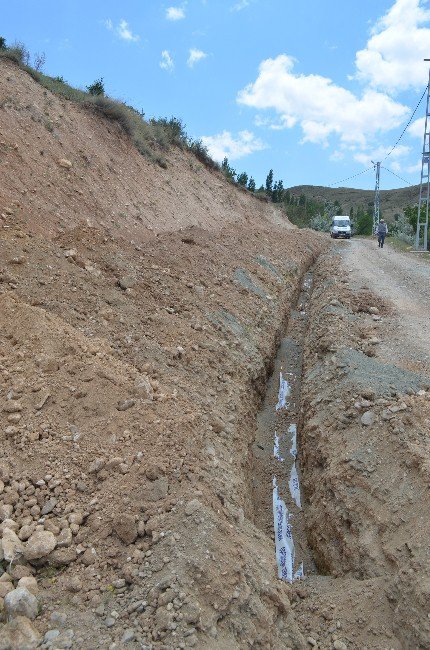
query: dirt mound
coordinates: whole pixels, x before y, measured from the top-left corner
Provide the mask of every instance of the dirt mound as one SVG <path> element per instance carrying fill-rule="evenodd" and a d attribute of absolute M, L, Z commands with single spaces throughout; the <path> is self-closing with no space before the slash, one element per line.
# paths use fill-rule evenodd
<path fill-rule="evenodd" d="M 101 228 L 105 236 L 120 238 L 137 245 L 157 233 L 176 230 L 192 225 L 212 229 L 249 219 L 266 220 L 272 213 L 267 204 L 257 200 L 245 190 L 239 191 L 218 174 L 209 171 L 193 156 L 175 147 L 165 154 L 168 166 L 164 169 L 145 159 L 137 150 L 119 125 L 81 106 L 54 95 L 35 82 L 28 74 L 9 61 L 2 59 L 0 65 L 0 159 L 2 177 L 0 214 L 20 219 L 32 231 L 52 237 L 81 223 Z"/>
<path fill-rule="evenodd" d="M 345 635 L 352 647 L 427 648 L 430 636 L 423 595 L 427 588 L 426 567 L 428 559 L 428 505 L 425 497 L 428 487 L 429 376 L 406 370 L 380 353 L 381 334 L 389 341 L 396 329 L 396 312 L 368 289 L 364 291 L 368 306 L 378 305 L 377 314 L 371 309 L 356 309 L 363 304 L 363 290 L 348 283 L 338 258 L 326 255 L 318 264 L 310 316 L 311 324 L 306 348 L 303 405 L 305 416 L 301 435 L 304 490 L 308 499 L 307 515 L 309 538 L 319 570 L 341 580 L 331 578 L 326 586 L 314 579 L 318 603 L 322 604 L 325 592 L 330 591 L 336 604 L 350 618 L 345 606 L 351 589 L 354 594 L 356 621 L 374 621 L 360 632 L 349 621 L 349 633 Z"/>
<path fill-rule="evenodd" d="M 1 454 L 0 511 L 3 557 L 0 600 L 12 622 L 2 627 L 0 638 L 4 647 L 16 647 L 16 627 L 30 648 L 43 636 L 43 647 L 114 648 L 126 643 L 135 648 L 238 647 L 306 648 L 306 643 L 292 615 L 289 586 L 273 580 L 276 571 L 272 540 L 253 525 L 254 505 L 249 484 L 249 448 L 253 440 L 255 415 L 277 343 L 302 275 L 326 242 L 321 236 L 296 231 L 273 207 L 236 188 L 180 150 L 170 151 L 167 170 L 146 161 L 113 123 L 51 95 L 15 66 L 3 61 L 1 82 L 2 225 L 0 246 Z M 41 613 L 35 616 L 32 592 L 36 594 Z"/>

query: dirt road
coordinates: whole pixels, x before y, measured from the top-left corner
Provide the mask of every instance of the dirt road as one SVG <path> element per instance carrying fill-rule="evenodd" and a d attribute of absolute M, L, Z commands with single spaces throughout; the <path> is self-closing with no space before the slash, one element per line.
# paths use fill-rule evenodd
<path fill-rule="evenodd" d="M 299 459 L 301 463 L 308 536 L 319 574 L 308 579 L 309 592 L 296 608 L 302 626 L 309 622 L 310 612 L 321 613 L 329 596 L 342 632 L 341 639 L 347 648 L 417 649 L 430 647 L 430 624 L 427 614 L 427 570 L 430 554 L 428 541 L 430 518 L 428 492 L 430 482 L 429 445 L 430 418 L 429 337 L 429 285 L 430 265 L 416 255 L 395 252 L 389 245 L 381 251 L 373 241 L 354 240 L 335 243 L 330 254 L 322 256 L 315 267 L 313 292 L 309 312 L 309 330 L 305 341 L 302 392 L 303 419 L 300 431 Z M 309 629 L 321 648 L 330 648 L 334 640 L 329 623 L 315 619 Z M 360 630 L 360 622 L 368 625 Z"/>
<path fill-rule="evenodd" d="M 351 286 L 357 288 L 368 288 L 383 299 L 390 301 L 394 307 L 394 312 L 390 321 L 390 336 L 388 337 L 381 333 L 381 354 L 389 361 L 411 370 L 430 371 L 430 331 L 428 327 L 430 316 L 430 264 L 417 253 L 398 253 L 389 244 L 379 250 L 375 241 L 356 239 L 339 246 L 345 268 L 348 273 Z"/>

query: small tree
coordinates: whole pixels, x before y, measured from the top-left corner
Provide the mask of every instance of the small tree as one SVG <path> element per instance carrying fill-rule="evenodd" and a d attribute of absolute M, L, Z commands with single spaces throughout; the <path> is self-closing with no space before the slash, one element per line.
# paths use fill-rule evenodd
<path fill-rule="evenodd" d="M 35 70 L 40 71 L 41 71 L 46 61 L 46 56 L 44 52 L 40 52 L 42 53 L 36 53 L 34 56 L 34 61 L 33 66 Z"/>
<path fill-rule="evenodd" d="M 7 48 L 6 43 L 6 39 L 4 37 L 0 37 L 0 50 L 6 50 Z"/>
<path fill-rule="evenodd" d="M 273 169 L 271 169 L 268 174 L 266 178 L 265 187 L 266 193 L 270 196 L 271 196 L 273 188 Z"/>
<path fill-rule="evenodd" d="M 371 235 L 373 227 L 373 216 L 370 210 L 365 211 L 363 207 L 359 206 L 357 210 L 355 222 L 355 230 L 356 234 L 363 235 Z"/>
<path fill-rule="evenodd" d="M 278 203 L 282 201 L 283 193 L 284 193 L 283 182 L 284 181 L 280 180 L 274 183 L 272 194 L 272 200 L 274 203 Z"/>
<path fill-rule="evenodd" d="M 105 92 L 103 78 L 100 78 L 87 87 L 86 88 L 89 94 L 95 96 L 104 96 Z"/>
<path fill-rule="evenodd" d="M 246 172 L 243 172 L 237 176 L 237 183 L 241 186 L 246 187 L 248 182 L 248 176 Z"/>
<path fill-rule="evenodd" d="M 247 189 L 252 192 L 255 192 L 256 188 L 256 184 L 254 179 L 252 178 L 254 177 L 250 177 L 248 182 Z"/>
<path fill-rule="evenodd" d="M 234 182 L 236 176 L 236 172 L 230 165 L 226 156 L 222 161 L 221 165 L 221 169 L 224 174 L 230 181 Z"/>

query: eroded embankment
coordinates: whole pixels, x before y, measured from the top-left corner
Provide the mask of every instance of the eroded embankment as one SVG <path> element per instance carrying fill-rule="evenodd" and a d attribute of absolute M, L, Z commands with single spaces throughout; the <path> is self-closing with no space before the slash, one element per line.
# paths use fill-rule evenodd
<path fill-rule="evenodd" d="M 139 247 L 116 241 L 95 228 L 77 228 L 50 242 L 12 224 L 3 231 L 0 249 L 1 423 L 0 504 L 4 556 L 3 593 L 16 587 L 22 577 L 36 576 L 40 614 L 20 630 L 30 648 L 50 628 L 45 647 L 106 648 L 125 639 L 131 648 L 229 648 L 263 647 L 304 649 L 307 644 L 292 615 L 289 586 L 277 581 L 272 540 L 252 524 L 253 501 L 248 489 L 249 447 L 255 433 L 255 417 L 272 360 L 303 273 L 326 243 L 319 236 L 274 226 L 233 226 L 212 234 L 198 229 L 162 235 Z M 7 644 L 17 634 L 16 625 L 2 625 L 0 639 Z M 4 549 L 5 535 L 13 544 Z"/>
<path fill-rule="evenodd" d="M 300 604 L 298 615 L 303 622 L 312 620 L 312 607 L 319 609 L 327 620 L 318 626 L 321 648 L 329 647 L 334 622 L 338 618 L 342 638 L 348 648 L 429 648 L 430 628 L 428 614 L 428 583 L 430 501 L 428 497 L 430 481 L 429 446 L 429 378 L 393 365 L 378 353 L 379 338 L 390 336 L 391 307 L 374 296 L 366 285 L 349 287 L 346 271 L 335 253 L 322 257 L 316 267 L 310 311 L 310 326 L 305 347 L 302 392 L 303 415 L 300 440 L 300 459 L 302 470 L 302 485 L 305 491 L 308 536 L 319 571 L 332 577 L 311 579 L 307 600 Z"/>

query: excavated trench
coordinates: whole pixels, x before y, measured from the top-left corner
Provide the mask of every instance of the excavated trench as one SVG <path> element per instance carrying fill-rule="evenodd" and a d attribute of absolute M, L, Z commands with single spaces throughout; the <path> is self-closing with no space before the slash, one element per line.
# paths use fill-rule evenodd
<path fill-rule="evenodd" d="M 302 562 L 306 575 L 315 574 L 316 570 L 313 554 L 307 539 L 305 519 L 306 504 L 301 489 L 300 450 L 296 443 L 300 438 L 301 404 L 301 384 L 304 342 L 308 324 L 308 314 L 307 310 L 312 290 L 313 273 L 310 269 L 304 276 L 296 303 L 290 314 L 286 330 L 281 340 L 261 408 L 257 414 L 255 438 L 252 447 L 252 469 L 251 480 L 254 509 L 254 524 L 275 541 L 273 501 L 273 487 L 275 478 L 279 496 L 285 504 L 288 512 L 287 521 L 291 528 L 295 549 L 295 560 L 293 569 L 298 570 Z M 280 381 L 284 389 L 284 396 L 280 399 Z"/>

